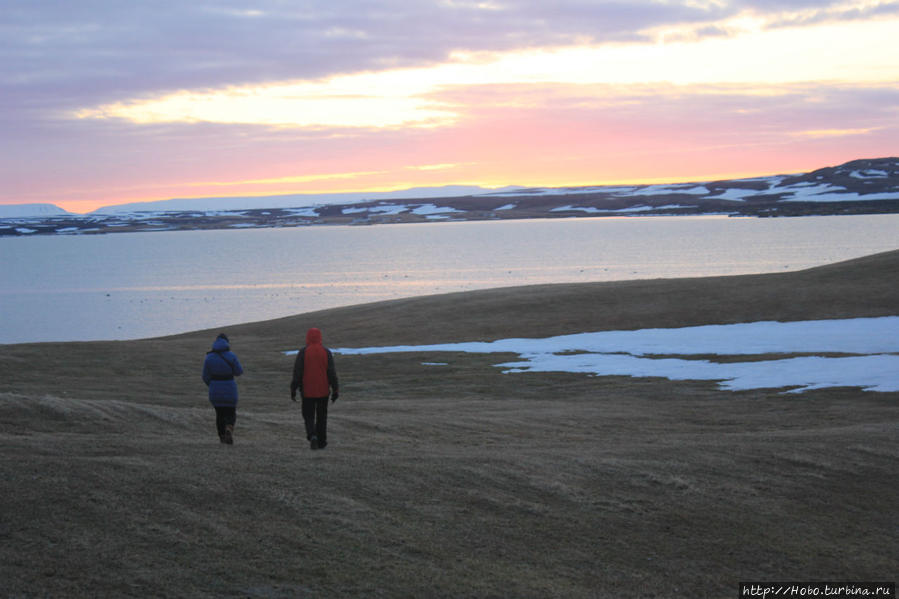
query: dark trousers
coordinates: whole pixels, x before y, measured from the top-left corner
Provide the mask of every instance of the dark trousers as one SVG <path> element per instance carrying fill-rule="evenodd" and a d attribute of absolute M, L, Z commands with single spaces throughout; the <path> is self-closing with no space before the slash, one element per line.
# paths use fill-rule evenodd
<path fill-rule="evenodd" d="M 307 440 L 317 437 L 319 445 L 323 447 L 326 443 L 326 437 L 328 398 L 302 398 L 302 413 L 306 428 Z"/>
<path fill-rule="evenodd" d="M 214 406 L 216 413 L 216 425 L 219 436 L 221 437 L 225 432 L 227 424 L 233 427 L 236 421 L 236 407 L 234 406 L 227 407 L 219 406 Z"/>

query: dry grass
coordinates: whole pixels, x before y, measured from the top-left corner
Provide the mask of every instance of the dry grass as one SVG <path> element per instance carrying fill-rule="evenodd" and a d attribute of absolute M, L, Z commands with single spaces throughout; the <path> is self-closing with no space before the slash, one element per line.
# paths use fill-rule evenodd
<path fill-rule="evenodd" d="M 244 367 L 235 447 L 219 445 L 200 375 L 201 359 L 217 330 L 142 341 L 0 346 L 0 486 L 0 596 L 398 597 L 731 597 L 741 580 L 895 580 L 899 561 L 896 539 L 897 394 L 832 388 L 788 397 L 773 391 L 722 392 L 712 383 L 553 374 L 502 375 L 493 365 L 513 356 L 464 354 L 337 356 L 343 396 L 332 409 L 328 450 L 312 453 L 305 444 L 297 406 L 287 398 L 291 363 L 279 350 L 297 347 L 308 325 L 320 326 L 330 346 L 443 342 L 551 335 L 591 330 L 899 314 L 899 251 L 808 271 L 773 275 L 512 288 L 385 302 L 232 327 L 228 332 Z"/>

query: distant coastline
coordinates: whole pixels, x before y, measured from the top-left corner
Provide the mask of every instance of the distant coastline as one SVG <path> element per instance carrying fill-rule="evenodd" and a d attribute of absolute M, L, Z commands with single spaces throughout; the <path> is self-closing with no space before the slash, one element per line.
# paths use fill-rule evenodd
<path fill-rule="evenodd" d="M 326 197 L 282 196 L 270 198 L 175 200 L 109 207 L 84 215 L 70 214 L 51 204 L 0 207 L 0 236 L 71 235 L 134 232 L 289 227 L 321 225 L 367 225 L 402 223 L 622 216 L 683 216 L 714 215 L 765 217 L 899 213 L 899 157 L 857 160 L 807 173 L 721 181 L 671 184 L 545 188 L 505 188 L 495 192 L 460 186 L 367 194 L 336 194 Z M 225 209 L 209 209 L 217 200 Z M 304 201 L 319 200 L 311 205 L 302 205 Z"/>

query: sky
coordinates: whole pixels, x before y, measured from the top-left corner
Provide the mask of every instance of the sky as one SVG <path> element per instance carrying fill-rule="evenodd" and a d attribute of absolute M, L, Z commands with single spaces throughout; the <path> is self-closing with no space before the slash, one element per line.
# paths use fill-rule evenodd
<path fill-rule="evenodd" d="M 0 204 L 51 203 L 76 213 L 122 203 L 180 198 L 375 191 L 455 184 L 549 186 L 698 181 L 801 172 L 856 159 L 899 155 L 899 0 L 482 0 L 191 0 L 0 0 Z"/>

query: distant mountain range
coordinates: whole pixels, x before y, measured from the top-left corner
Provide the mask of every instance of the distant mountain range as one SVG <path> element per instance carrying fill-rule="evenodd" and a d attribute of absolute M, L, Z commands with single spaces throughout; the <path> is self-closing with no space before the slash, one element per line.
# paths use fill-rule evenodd
<path fill-rule="evenodd" d="M 899 157 L 857 160 L 807 173 L 720 181 L 653 185 L 593 186 L 551 188 L 510 187 L 494 190 L 468 186 L 418 188 L 396 192 L 170 200 L 108 207 L 85 215 L 73 215 L 51 204 L 0 206 L 0 236 L 47 234 L 94 234 L 110 232 L 285 227 L 325 224 L 372 224 L 413 222 L 642 215 L 691 215 L 716 214 L 763 217 L 844 214 L 899 213 Z"/>

